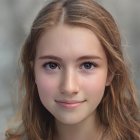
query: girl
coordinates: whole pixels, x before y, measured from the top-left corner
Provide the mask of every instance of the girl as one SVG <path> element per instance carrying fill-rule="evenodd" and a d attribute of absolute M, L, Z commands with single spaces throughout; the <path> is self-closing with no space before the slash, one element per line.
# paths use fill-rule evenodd
<path fill-rule="evenodd" d="M 135 100 L 135 88 L 129 74 L 122 52 L 120 35 L 116 23 L 110 14 L 101 6 L 92 0 L 55 0 L 43 8 L 38 15 L 32 25 L 31 31 L 24 44 L 21 55 L 21 62 L 23 66 L 23 75 L 22 86 L 25 92 L 21 114 L 21 122 L 15 130 L 11 129 L 7 130 L 6 135 L 8 140 L 17 140 L 21 139 L 30 140 L 89 140 L 93 139 L 100 140 L 140 140 L 140 119 L 139 110 Z"/>

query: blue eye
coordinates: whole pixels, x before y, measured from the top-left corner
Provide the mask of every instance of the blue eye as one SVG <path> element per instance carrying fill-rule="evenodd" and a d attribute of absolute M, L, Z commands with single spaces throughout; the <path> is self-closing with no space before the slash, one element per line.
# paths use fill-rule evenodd
<path fill-rule="evenodd" d="M 53 62 L 47 62 L 49 63 L 45 63 L 43 66 L 45 69 L 50 70 L 54 70 L 58 68 L 60 69 L 57 63 Z"/>
<path fill-rule="evenodd" d="M 96 67 L 96 66 L 97 65 L 92 62 L 84 62 L 81 66 L 82 69 L 90 70 Z"/>

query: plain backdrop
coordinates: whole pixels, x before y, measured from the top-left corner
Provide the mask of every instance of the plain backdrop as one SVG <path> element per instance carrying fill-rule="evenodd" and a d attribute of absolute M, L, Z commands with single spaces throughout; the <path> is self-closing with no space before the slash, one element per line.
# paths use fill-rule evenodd
<path fill-rule="evenodd" d="M 18 104 L 18 80 L 20 76 L 19 66 L 18 65 L 18 61 L 20 49 L 30 29 L 32 22 L 39 10 L 48 1 L 42 0 L 0 0 L 0 134 L 4 131 L 7 121 L 15 114 Z M 139 92 L 140 86 L 140 29 L 140 0 L 96 0 L 100 3 L 112 14 L 116 21 L 119 27 L 123 41 L 122 40 L 122 45 L 125 52 L 131 63 L 130 67 L 132 70 L 134 79 Z M 138 98 L 140 99 L 140 95 Z"/>

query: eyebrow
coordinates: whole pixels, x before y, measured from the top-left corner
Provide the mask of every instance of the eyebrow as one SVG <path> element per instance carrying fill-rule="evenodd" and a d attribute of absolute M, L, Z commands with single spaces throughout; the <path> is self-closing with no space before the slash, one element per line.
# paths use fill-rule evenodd
<path fill-rule="evenodd" d="M 82 56 L 77 59 L 77 61 L 79 61 L 87 59 L 97 59 L 101 60 L 103 59 L 99 56 L 91 55 L 84 55 L 86 56 Z M 59 61 L 63 61 L 63 59 L 59 57 L 52 55 L 43 55 L 45 56 L 40 56 L 39 59 L 51 59 Z"/>
<path fill-rule="evenodd" d="M 98 56 L 92 55 L 84 55 L 86 56 L 82 56 L 78 58 L 78 62 L 79 61 L 87 59 L 97 59 L 102 60 L 102 58 Z"/>
<path fill-rule="evenodd" d="M 47 55 L 43 56 L 40 56 L 39 59 L 51 59 L 59 61 L 63 61 L 62 58 L 52 55 Z"/>

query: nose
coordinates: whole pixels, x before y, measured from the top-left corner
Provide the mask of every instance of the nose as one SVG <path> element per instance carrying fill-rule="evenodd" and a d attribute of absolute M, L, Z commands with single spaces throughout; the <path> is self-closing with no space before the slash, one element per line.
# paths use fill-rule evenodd
<path fill-rule="evenodd" d="M 62 74 L 62 76 L 61 88 L 61 92 L 62 94 L 66 94 L 70 95 L 77 94 L 79 91 L 78 77 L 77 77 L 75 72 L 73 71 L 69 71 Z"/>

